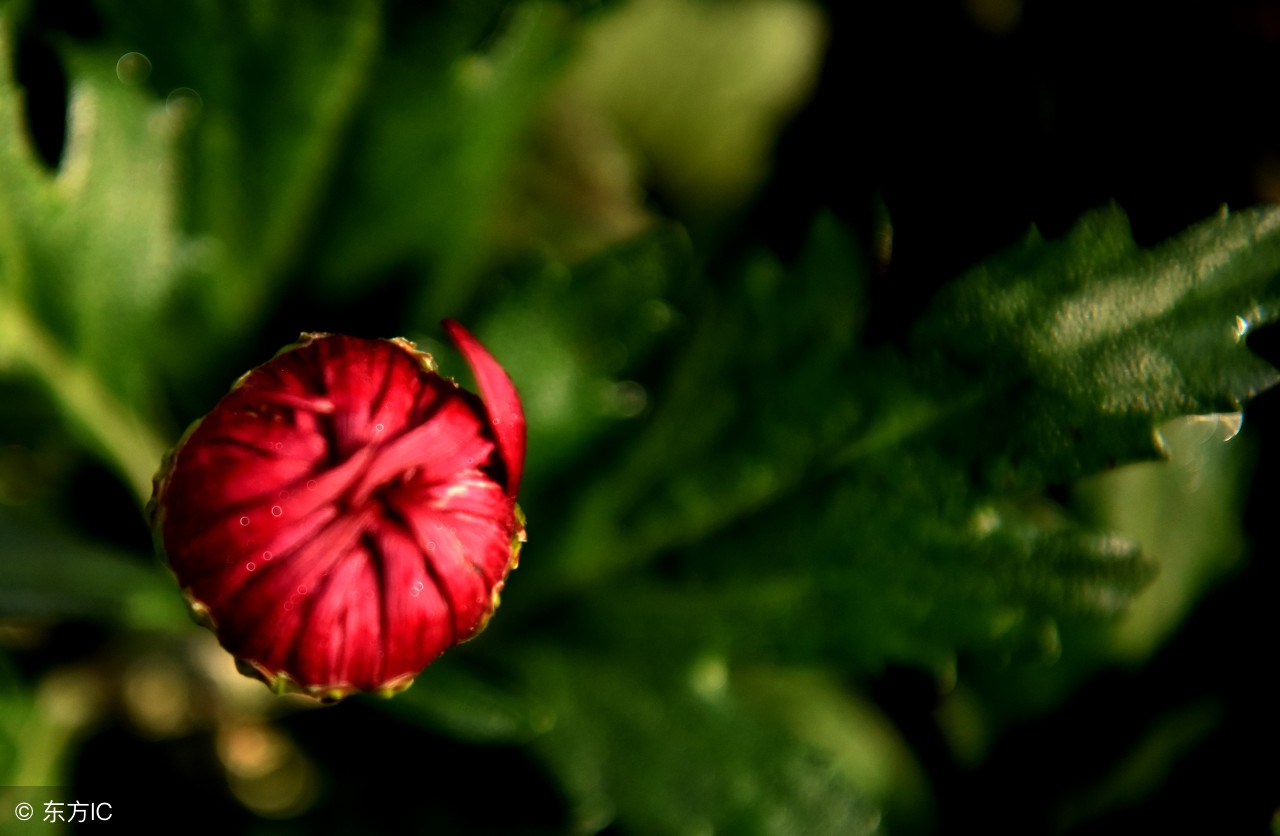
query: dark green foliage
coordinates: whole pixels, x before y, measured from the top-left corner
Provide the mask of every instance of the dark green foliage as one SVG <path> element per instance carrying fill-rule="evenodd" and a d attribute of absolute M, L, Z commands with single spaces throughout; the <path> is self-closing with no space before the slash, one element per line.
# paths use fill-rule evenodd
<path fill-rule="evenodd" d="M 916 328 L 920 347 L 986 390 L 988 398 L 1000 398 L 1005 410 L 984 410 L 984 427 L 1003 450 L 979 449 L 993 459 L 989 477 L 1037 485 L 1061 483 L 1115 464 L 1161 455 L 1153 431 L 1159 423 L 1179 415 L 1239 412 L 1244 402 L 1277 382 L 1277 371 L 1248 351 L 1243 340 L 1248 331 L 1273 319 L 1275 263 L 1280 242 L 1275 230 L 1280 217 L 1273 209 L 1219 215 L 1150 252 L 1137 249 L 1121 210 L 1114 207 L 1085 216 L 1062 240 L 1047 243 L 1033 233 L 1023 245 L 974 269 L 939 297 L 933 313 Z"/>
<path fill-rule="evenodd" d="M 270 326 L 298 310 L 424 341 L 451 370 L 462 366 L 431 338 L 441 316 L 461 316 L 513 375 L 530 421 L 524 493 L 530 538 L 489 631 L 431 666 L 409 692 L 378 706 L 388 719 L 478 746 L 523 746 L 564 792 L 575 831 L 851 834 L 927 821 L 928 791 L 901 736 L 861 694 L 876 675 L 895 665 L 927 671 L 952 698 L 938 723 L 956 742 L 970 729 L 955 706 L 978 700 L 994 726 L 1049 707 L 1099 668 L 1152 652 L 1175 622 L 1139 612 L 1156 576 L 1178 586 L 1159 599 L 1181 615 L 1239 549 L 1239 467 L 1216 436 L 1188 440 L 1186 415 L 1234 434 L 1243 404 L 1280 378 L 1245 346 L 1244 334 L 1274 319 L 1280 259 L 1280 209 L 1224 213 L 1155 248 L 1138 248 L 1119 207 L 1095 210 L 1054 241 L 1032 234 L 944 287 L 901 347 L 865 344 L 866 322 L 900 313 L 869 307 L 870 269 L 857 233 L 829 213 L 818 214 L 796 259 L 755 249 L 705 268 L 706 243 L 669 218 L 575 262 L 552 246 L 514 251 L 496 228 L 563 72 L 595 22 L 617 11 L 587 3 L 438 3 L 424 9 L 374 2 L 99 2 L 101 37 L 52 37 L 70 82 L 69 141 L 58 171 L 49 173 L 33 151 L 12 66 L 31 4 L 0 2 L 0 374 L 0 581 L 0 629 L 93 623 L 104 637 L 95 675 L 120 677 L 122 646 L 167 654 L 188 631 L 179 593 L 159 566 L 58 532 L 73 514 L 64 475 L 83 457 L 100 458 L 145 502 L 151 475 L 198 399 L 223 390 Z M 38 689 L 62 669 L 1 632 L 0 642 L 0 785 L 18 776 L 65 781 L 74 736 L 32 720 Z M 1127 495 L 1108 472 L 1170 451 L 1212 487 L 1198 495 L 1167 468 Z M 1081 814 L 1149 790 L 1148 754 L 1078 801 Z M 155 70 L 144 83 L 122 83 L 114 64 L 124 51 L 146 52 Z M 209 720 L 210 737 L 285 710 L 274 703 Z M 1176 729 L 1158 727 L 1150 751 L 1183 745 Z M 379 759 L 396 741 L 367 741 Z M 1068 501 L 1083 476 L 1087 503 Z M 393 305 L 379 294 L 407 284 Z"/>

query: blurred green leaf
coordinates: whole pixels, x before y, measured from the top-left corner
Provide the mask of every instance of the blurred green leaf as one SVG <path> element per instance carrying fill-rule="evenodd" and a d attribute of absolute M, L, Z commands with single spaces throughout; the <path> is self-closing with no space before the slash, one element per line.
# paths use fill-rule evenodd
<path fill-rule="evenodd" d="M 469 301 L 484 252 L 488 227 L 503 180 L 513 161 L 533 112 L 561 67 L 570 18 L 565 9 L 555 3 L 447 4 L 410 20 L 390 38 L 374 75 L 335 189 L 335 211 L 322 227 L 315 261 L 321 280 L 331 289 L 349 291 L 394 268 L 411 265 L 430 277 L 418 318 L 424 324 L 455 314 Z M 498 32 L 490 36 L 489 29 L 501 12 Z"/>
<path fill-rule="evenodd" d="M 972 664 L 967 672 L 968 682 L 982 698 L 976 715 L 967 707 L 957 722 L 975 724 L 984 740 L 1004 727 L 1054 710 L 1082 683 L 1106 665 L 1141 665 L 1176 630 L 1196 602 L 1239 565 L 1246 550 L 1239 509 L 1255 447 L 1244 434 L 1229 438 L 1239 426 L 1227 416 L 1192 416 L 1169 421 L 1158 430 L 1170 455 L 1168 462 L 1141 462 L 1089 477 L 1075 486 L 1075 503 L 1085 517 L 1140 544 L 1143 551 L 1160 569 L 1153 583 L 1131 602 L 1122 620 L 1115 622 L 1063 618 L 1061 625 L 1062 657 L 1053 665 L 1020 667 Z M 966 729 L 944 725 L 944 733 L 964 735 Z"/>
<path fill-rule="evenodd" d="M 595 833 L 617 819 L 625 829 L 646 833 L 761 833 L 852 834 L 873 832 L 881 819 L 829 753 L 804 743 L 757 713 L 743 700 L 722 660 L 669 660 L 664 670 L 647 669 L 606 656 L 575 655 L 558 649 L 525 647 L 514 661 L 527 678 L 529 693 L 554 712 L 555 727 L 533 742 L 533 750 L 551 767 L 572 800 L 574 832 Z"/>
<path fill-rule="evenodd" d="M 924 772 L 895 726 L 872 701 L 853 690 L 841 677 L 827 669 L 752 667 L 734 671 L 732 681 L 740 695 L 756 711 L 773 718 L 803 742 L 830 756 L 834 764 L 858 790 L 884 808 L 888 832 L 921 832 L 933 816 L 932 800 Z"/>
<path fill-rule="evenodd" d="M 20 801 L 43 803 L 31 792 L 48 793 L 51 788 L 64 787 L 68 782 L 79 734 L 98 708 L 95 702 L 100 695 L 92 674 L 68 666 L 49 672 L 33 687 L 24 682 L 5 650 L 0 649 L 0 803 L 11 809 Z M 0 832 L 13 832 L 0 826 Z"/>
<path fill-rule="evenodd" d="M 1240 512 L 1256 447 L 1252 439 L 1235 433 L 1241 427 L 1237 414 L 1217 416 L 1190 416 L 1165 423 L 1159 430 L 1163 446 L 1169 453 L 1168 463 L 1142 463 L 1086 479 L 1077 486 L 1076 497 L 1100 523 L 1141 543 L 1144 551 L 1159 562 L 1160 574 L 1149 590 L 1137 600 L 1111 641 L 1118 656 L 1138 661 L 1152 653 L 1186 615 L 1198 597 L 1238 566 L 1247 549 Z"/>
<path fill-rule="evenodd" d="M 829 216 L 816 221 L 805 255 L 791 272 L 766 255 L 753 261 L 727 301 L 708 300 L 685 352 L 674 369 L 643 432 L 594 483 L 583 487 L 563 540 L 547 551 L 557 560 L 554 569 L 573 583 L 647 560 L 661 550 L 696 541 L 795 486 L 811 466 L 868 419 L 864 404 L 858 402 L 845 384 L 864 311 L 862 263 L 854 240 Z"/>
<path fill-rule="evenodd" d="M 69 45 L 63 48 L 69 79 L 68 141 L 59 170 L 51 174 L 37 158 L 27 135 L 20 93 L 11 80 L 16 12 L 11 5 L 0 12 L 0 233 L 0 304 L 12 312 L 25 310 L 32 327 L 38 324 L 119 398 L 148 410 L 155 395 L 149 375 L 150 326 L 163 309 L 178 279 L 173 255 L 180 243 L 172 225 L 174 198 L 167 173 L 175 164 L 176 120 L 142 91 L 116 78 L 116 53 Z M 8 351 L 21 352 L 24 344 L 16 340 Z"/>
<path fill-rule="evenodd" d="M 1159 787 L 1180 760 L 1196 747 L 1202 745 L 1223 722 L 1223 712 L 1221 706 L 1211 701 L 1198 701 L 1177 708 L 1153 719 L 1141 737 L 1124 758 L 1094 785 L 1071 793 L 1056 812 L 1055 824 L 1061 833 L 1073 830 L 1111 810 L 1133 805 Z"/>
<path fill-rule="evenodd" d="M 51 174 L 36 157 L 26 131 L 21 95 L 11 80 L 17 7 L 0 6 L 0 372 L 15 371 L 33 376 L 46 386 L 74 429 L 121 474 L 139 496 L 145 498 L 163 446 L 145 420 L 154 412 L 156 396 L 149 325 L 154 325 L 175 282 L 172 253 L 178 242 L 169 223 L 173 206 L 164 166 L 173 164 L 174 122 L 143 95 L 115 78 L 115 58 L 87 49 L 66 48 L 71 71 L 68 143 L 59 172 Z"/>
<path fill-rule="evenodd" d="M 864 462 L 857 476 L 826 481 L 759 511 L 724 534 L 688 550 L 662 580 L 625 577 L 582 602 L 581 632 L 641 654 L 701 641 L 737 660 L 780 659 L 808 664 L 835 661 L 873 672 L 887 663 L 909 663 L 941 671 L 953 670 L 957 650 L 995 651 L 1028 659 L 1055 659 L 1060 649 L 1055 619 L 1064 615 L 1116 615 L 1155 573 L 1134 542 L 1082 528 L 1046 500 L 995 503 L 968 496 L 963 477 L 921 457 L 885 454 Z"/>
<path fill-rule="evenodd" d="M 376 699 L 375 705 L 407 722 L 456 739 L 476 743 L 524 743 L 545 731 L 553 721 L 548 710 L 490 682 L 467 668 L 455 653 L 438 660 L 419 676 L 410 689 L 392 700 Z"/>
<path fill-rule="evenodd" d="M 676 314 L 670 301 L 674 293 L 686 292 L 694 259 L 687 236 L 676 227 L 659 227 L 632 242 L 613 249 L 570 270 L 557 264 L 549 266 L 502 297 L 476 329 L 479 336 L 501 361 L 522 391 L 529 432 L 529 458 L 525 472 L 531 501 L 537 503 L 539 485 L 578 456 L 610 428 L 645 411 L 649 397 L 645 388 L 627 376 L 639 372 L 657 345 L 674 331 Z"/>
<path fill-rule="evenodd" d="M 154 67 L 147 90 L 166 102 L 165 113 L 186 130 L 181 163 L 173 170 L 182 186 L 181 224 L 194 238 L 184 253 L 187 282 L 173 310 L 194 320 L 183 324 L 224 339 L 248 333 L 259 323 L 304 240 L 331 175 L 340 144 L 364 92 L 380 43 L 380 5 L 374 0 L 329 0 L 323 3 L 283 0 L 222 2 L 98 0 L 117 42 L 147 54 Z"/>
<path fill-rule="evenodd" d="M 20 741 L 22 726 L 30 709 L 30 694 L 25 691 L 6 650 L 0 649 L 0 781 L 7 785 L 11 782 L 16 771 L 20 755 Z"/>
<path fill-rule="evenodd" d="M 18 523 L 0 514 L 0 617 L 99 620 L 139 629 L 182 630 L 192 625 L 171 577 L 157 566 L 149 566 L 93 545 Z"/>
<path fill-rule="evenodd" d="M 804 102 L 817 77 L 826 41 L 826 21 L 817 4 L 782 0 L 712 4 L 687 0 L 651 0 L 624 4 L 599 18 L 584 34 L 582 52 L 565 82 L 568 94 L 607 115 L 636 150 L 651 178 L 668 198 L 692 214 L 722 212 L 741 203 L 768 171 L 770 147 L 782 122 Z"/>

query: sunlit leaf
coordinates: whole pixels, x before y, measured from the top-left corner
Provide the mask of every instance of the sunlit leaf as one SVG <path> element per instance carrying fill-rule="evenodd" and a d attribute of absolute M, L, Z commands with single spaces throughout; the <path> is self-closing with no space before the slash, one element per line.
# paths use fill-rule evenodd
<path fill-rule="evenodd" d="M 1239 412 L 1243 403 L 1280 379 L 1275 369 L 1246 349 L 1244 334 L 1275 317 L 1275 280 L 1280 262 L 1280 209 L 1224 213 L 1149 251 L 1136 247 L 1123 212 L 1114 207 L 1087 215 L 1061 240 L 1046 242 L 1033 233 L 1023 245 L 983 263 L 939 295 L 932 312 L 916 328 L 917 345 L 948 369 L 957 399 L 981 387 L 965 427 L 973 454 L 988 457 L 981 465 L 990 478 L 1034 486 L 1068 481 L 1112 465 L 1161 456 L 1155 430 L 1161 422 L 1181 415 Z"/>

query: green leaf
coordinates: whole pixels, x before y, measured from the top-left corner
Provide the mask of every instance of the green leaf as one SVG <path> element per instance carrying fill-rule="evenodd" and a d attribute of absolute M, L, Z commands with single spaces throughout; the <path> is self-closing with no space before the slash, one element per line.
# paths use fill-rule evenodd
<path fill-rule="evenodd" d="M 522 392 L 528 426 L 530 453 L 525 476 L 530 498 L 536 505 L 539 484 L 582 454 L 607 431 L 645 412 L 648 394 L 642 385 L 628 377 L 640 371 L 659 343 L 673 334 L 676 316 L 669 299 L 687 289 L 694 257 L 687 236 L 676 227 L 663 226 L 569 270 L 560 264 L 549 265 L 505 295 L 478 324 L 477 334 L 502 362 Z"/>
<path fill-rule="evenodd" d="M 1255 449 L 1247 434 L 1231 437 L 1239 425 L 1222 418 L 1191 416 L 1165 423 L 1159 430 L 1171 455 L 1169 461 L 1138 463 L 1086 478 L 1074 487 L 1074 503 L 1085 517 L 1141 544 L 1143 553 L 1160 568 L 1155 580 L 1127 608 L 1123 619 L 1111 623 L 1067 618 L 1061 625 L 1062 657 L 1053 665 L 1013 669 L 1000 665 L 973 665 L 968 672 L 968 683 L 981 697 L 981 722 L 972 723 L 972 712 L 960 711 L 944 729 L 952 738 L 963 739 L 973 727 L 992 732 L 1054 710 L 1088 678 L 1107 665 L 1136 665 L 1145 662 L 1180 625 L 1196 603 L 1232 570 L 1238 568 L 1246 550 L 1240 510 Z"/>
<path fill-rule="evenodd" d="M 151 324 L 159 317 L 176 283 L 175 252 L 180 243 L 173 227 L 174 197 L 166 172 L 175 166 L 176 119 L 145 93 L 116 78 L 116 54 L 68 45 L 63 48 L 69 79 L 68 141 L 59 170 L 50 174 L 38 160 L 27 136 L 20 92 L 11 81 L 15 22 L 12 6 L 0 13 L 0 306 L 48 331 L 47 337 L 78 360 L 116 396 L 149 410 L 155 395 L 150 375 Z M 21 353 L 24 344 L 15 339 L 9 351 Z"/>
<path fill-rule="evenodd" d="M 470 299 L 499 191 L 535 109 L 559 71 L 570 18 L 556 3 L 497 4 L 506 10 L 496 36 L 487 32 L 498 12 L 494 4 L 451 4 L 408 22 L 390 40 L 377 68 L 335 190 L 335 210 L 321 230 L 315 264 L 326 287 L 348 292 L 406 263 L 431 277 L 418 318 L 423 325 L 455 313 Z"/>
<path fill-rule="evenodd" d="M 556 775 L 573 803 L 574 832 L 594 833 L 616 820 L 628 831 L 647 833 L 684 833 L 695 832 L 843 834 L 870 833 L 879 824 L 879 813 L 863 797 L 832 753 L 802 742 L 742 697 L 721 660 L 692 660 L 689 665 L 646 670 L 608 657 L 571 654 L 558 649 L 525 647 L 514 661 L 527 679 L 529 693 L 554 712 L 555 727 L 532 743 L 533 749 Z"/>
<path fill-rule="evenodd" d="M 668 558 L 664 579 L 624 577 L 583 601 L 571 631 L 645 655 L 699 642 L 738 661 L 834 662 L 876 672 L 887 663 L 908 663 L 942 671 L 952 670 L 958 650 L 1014 654 L 1023 659 L 1055 659 L 1060 650 L 1056 621 L 1065 616 L 1115 616 L 1152 577 L 1155 569 L 1132 541 L 1079 526 L 1050 501 L 993 501 L 969 492 L 964 476 L 922 456 L 886 454 L 864 461 L 857 475 L 826 480 L 756 512 L 731 530 Z"/>
<path fill-rule="evenodd" d="M 99 620 L 140 629 L 181 630 L 193 626 L 171 577 L 157 566 L 144 564 L 102 548 L 18 523 L 0 514 L 0 590 L 0 617 Z"/>
<path fill-rule="evenodd" d="M 686 0 L 656 0 L 645 3 L 620 4 L 616 10 L 599 16 L 584 33 L 582 51 L 565 83 L 570 95 L 607 115 L 637 154 L 667 199 L 693 215 L 721 212 L 741 204 L 768 172 L 770 149 L 784 120 L 808 98 L 821 64 L 826 38 L 826 21 L 817 4 L 785 2 L 709 3 Z"/>
<path fill-rule="evenodd" d="M 1054 818 L 1063 832 L 1084 830 L 1088 823 L 1108 812 L 1134 806 L 1166 783 L 1170 774 L 1184 758 L 1207 741 L 1223 724 L 1223 707 L 1214 701 L 1202 699 L 1165 712 L 1150 721 L 1141 738 L 1123 758 L 1091 786 L 1073 791 L 1062 800 Z"/>
<path fill-rule="evenodd" d="M 365 89 L 380 43 L 380 4 L 374 0 L 333 0 L 321 4 L 292 0 L 237 0 L 233 2 L 99 0 L 113 36 L 119 43 L 148 54 L 154 68 L 148 86 L 186 130 L 182 163 L 175 168 L 183 188 L 182 226 L 195 237 L 185 256 L 191 268 L 183 302 L 196 310 L 177 310 L 195 318 L 189 325 L 224 339 L 247 333 L 259 320 L 299 250 L 332 173 L 341 142 Z"/>
<path fill-rule="evenodd" d="M 1280 380 L 1276 370 L 1247 350 L 1243 337 L 1249 330 L 1274 318 L 1274 280 L 1280 267 L 1280 210 L 1272 208 L 1220 215 L 1149 251 L 1136 247 L 1123 212 L 1113 207 L 1085 215 L 1063 239 L 1046 243 L 1034 232 L 1024 244 L 979 266 L 943 292 L 915 331 L 918 348 L 935 359 L 958 397 L 973 396 L 973 418 L 957 425 L 966 433 L 978 433 L 968 448 L 986 459 L 980 463 L 991 479 L 1035 488 L 1047 483 L 1063 483 L 1116 464 L 1162 456 L 1155 427 L 1180 415 L 1239 412 L 1245 401 Z"/>
<path fill-rule="evenodd" d="M 26 132 L 21 94 L 11 80 L 16 11 L 13 5 L 0 8 L 0 373 L 18 372 L 39 379 L 87 445 L 105 458 L 144 501 L 164 445 L 143 418 L 151 412 L 156 394 L 151 370 L 155 344 L 148 338 L 174 282 L 173 251 L 178 242 L 168 222 L 173 199 L 164 172 L 173 161 L 174 123 L 141 93 L 115 79 L 115 61 L 93 51 L 68 49 L 71 73 L 68 143 L 59 172 L 51 175 L 37 159 Z"/>
<path fill-rule="evenodd" d="M 926 825 L 933 816 L 932 801 L 925 773 L 891 721 L 870 700 L 859 694 L 838 674 L 828 669 L 756 667 L 733 670 L 732 684 L 754 711 L 772 717 L 800 740 L 831 757 L 834 765 L 863 793 L 885 808 L 887 832 L 928 832 Z M 705 659 L 698 670 L 705 674 L 714 670 Z"/>
<path fill-rule="evenodd" d="M 1116 653 L 1124 659 L 1139 660 L 1152 654 L 1178 625 L 1202 594 L 1239 566 L 1247 551 L 1240 511 L 1247 498 L 1248 479 L 1256 453 L 1255 439 L 1235 433 L 1240 429 L 1239 415 L 1190 416 L 1165 423 L 1159 431 L 1169 462 L 1139 464 L 1086 479 L 1077 486 L 1077 498 L 1100 523 L 1141 543 L 1144 551 L 1160 563 L 1160 574 L 1149 590 L 1140 597 L 1111 638 Z"/>
<path fill-rule="evenodd" d="M 20 750 L 23 724 L 30 711 L 31 696 L 22 684 L 7 651 L 0 648 L 0 778 L 8 786 L 16 773 L 21 754 Z"/>
<path fill-rule="evenodd" d="M 739 660 L 837 661 L 867 670 L 902 661 L 948 672 L 960 651 L 982 652 L 999 658 L 1054 660 L 1061 651 L 1060 621 L 1117 616 L 1156 573 L 1133 540 L 1092 527 L 1038 491 L 1041 486 L 1156 452 L 1155 423 L 1185 411 L 1232 409 L 1277 378 L 1274 369 L 1248 352 L 1236 330 L 1266 319 L 1265 297 L 1280 261 L 1273 211 L 1213 220 L 1151 253 L 1135 248 L 1117 212 L 1087 216 L 1062 243 L 1033 242 L 978 269 L 941 297 L 936 311 L 916 333 L 920 360 L 910 364 L 890 351 L 860 352 L 853 343 L 858 294 L 816 255 L 790 274 L 767 261 L 754 262 L 731 301 L 711 308 L 644 435 L 575 510 L 566 539 L 551 546 L 570 589 L 596 588 L 571 610 L 570 631 L 604 647 L 659 655 L 700 640 Z M 1138 348 L 1169 358 L 1180 382 L 1174 387 L 1165 367 L 1127 363 Z M 1055 327 L 1075 330 L 1070 349 L 1043 336 Z M 660 577 L 632 571 L 661 557 Z M 1062 415 L 1070 427 L 1045 430 Z"/>
<path fill-rule="evenodd" d="M 554 721 L 549 711 L 495 684 L 468 668 L 455 652 L 435 662 L 417 678 L 409 690 L 391 700 L 374 698 L 375 705 L 405 721 L 456 739 L 476 743 L 524 743 L 546 731 Z"/>
<path fill-rule="evenodd" d="M 816 221 L 800 265 L 789 271 L 769 256 L 754 258 L 727 300 L 706 299 L 697 327 L 642 433 L 595 483 L 584 487 L 562 540 L 549 549 L 564 583 L 577 584 L 651 558 L 663 549 L 694 542 L 796 486 L 819 461 L 846 440 L 854 428 L 870 420 L 866 404 L 858 400 L 845 381 L 853 373 L 854 344 L 865 313 L 862 264 L 855 242 L 828 216 Z"/>
<path fill-rule="evenodd" d="M 366 0 L 353 0 L 323 9 L 304 3 L 148 4 L 151 15 L 139 15 L 137 5 L 103 2 L 115 45 L 87 45 L 63 38 L 58 46 L 70 79 L 67 147 L 58 171 L 51 174 L 37 161 L 25 132 L 20 93 L 10 80 L 15 12 L 11 5 L 0 19 L 0 318 L 4 323 L 0 362 L 41 378 L 80 435 L 117 467 L 144 501 L 164 446 L 145 422 L 159 412 L 160 384 L 166 377 L 186 386 L 213 354 L 258 321 L 286 262 L 294 255 L 363 80 L 377 37 L 377 7 Z M 117 59 L 127 48 L 149 51 L 154 69 L 149 86 L 117 74 Z"/>

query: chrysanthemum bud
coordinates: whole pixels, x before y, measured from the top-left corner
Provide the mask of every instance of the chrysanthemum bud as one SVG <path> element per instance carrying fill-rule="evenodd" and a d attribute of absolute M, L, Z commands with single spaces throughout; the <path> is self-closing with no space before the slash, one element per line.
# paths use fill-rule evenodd
<path fill-rule="evenodd" d="M 444 327 L 473 370 L 484 401 L 437 374 L 432 359 L 406 341 L 311 334 L 244 376 L 207 416 L 189 430 L 157 475 L 150 509 L 155 537 L 197 616 L 210 625 L 244 670 L 258 676 L 278 691 L 298 691 L 322 698 L 339 698 L 355 691 L 401 691 L 439 653 L 483 629 L 524 539 L 523 518 L 515 501 L 526 451 L 522 405 L 508 376 L 477 340 L 454 322 Z"/>

